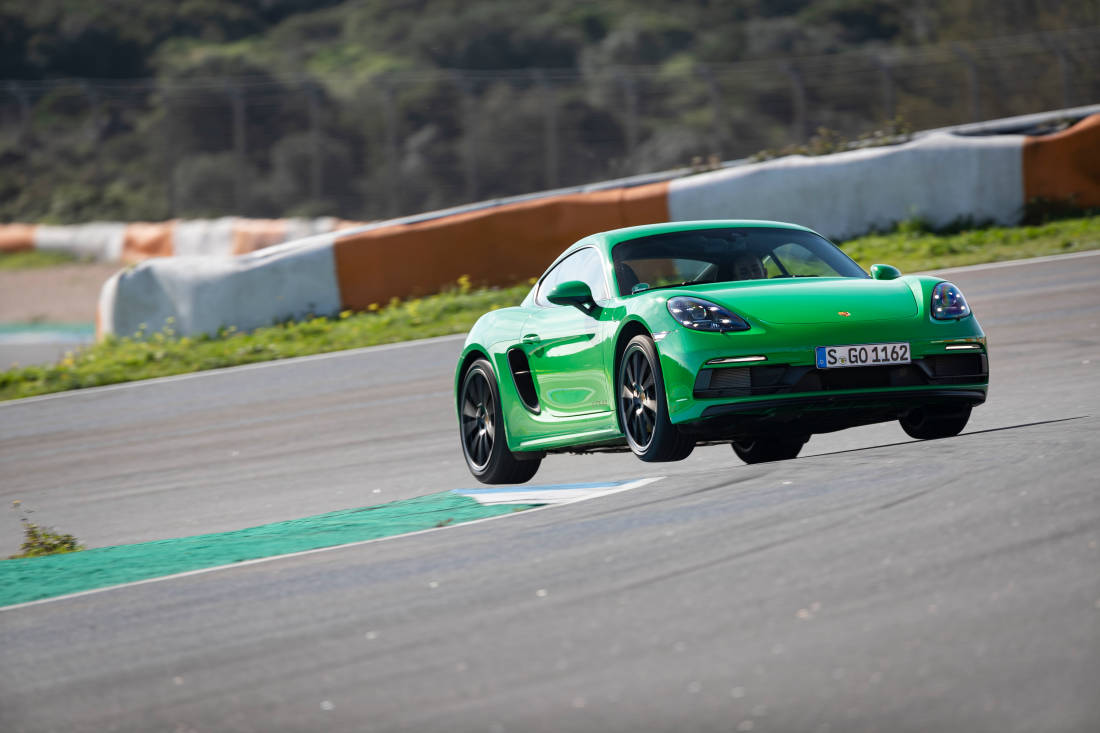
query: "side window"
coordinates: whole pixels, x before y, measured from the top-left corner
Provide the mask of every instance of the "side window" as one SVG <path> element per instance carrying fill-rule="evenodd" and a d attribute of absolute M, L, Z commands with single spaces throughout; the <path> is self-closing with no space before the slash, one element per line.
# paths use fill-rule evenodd
<path fill-rule="evenodd" d="M 559 283 L 574 280 L 582 281 L 588 284 L 596 301 L 606 300 L 608 296 L 604 272 L 600 255 L 595 249 L 587 248 L 578 251 L 561 262 L 542 279 L 536 297 L 536 303 L 543 306 L 553 305 L 545 298 Z"/>
<path fill-rule="evenodd" d="M 580 280 L 588 284 L 596 301 L 604 301 L 608 299 L 608 293 L 602 259 L 597 250 L 589 248 L 577 253 L 578 265 L 578 277 L 567 278 Z"/>
<path fill-rule="evenodd" d="M 765 269 L 766 277 L 771 278 L 782 277 L 784 274 L 777 263 L 775 257 L 771 254 L 769 254 L 764 257 L 762 261 Z"/>
<path fill-rule="evenodd" d="M 543 306 L 553 305 L 547 299 L 547 295 L 553 290 L 556 285 L 568 278 L 563 278 L 563 274 L 569 270 L 566 267 L 568 260 L 567 259 L 551 270 L 543 279 L 540 283 L 536 297 L 536 304 Z"/>
<path fill-rule="evenodd" d="M 827 277 L 836 275 L 835 270 L 807 248 L 797 243 L 785 243 L 773 249 L 772 257 L 793 277 Z"/>

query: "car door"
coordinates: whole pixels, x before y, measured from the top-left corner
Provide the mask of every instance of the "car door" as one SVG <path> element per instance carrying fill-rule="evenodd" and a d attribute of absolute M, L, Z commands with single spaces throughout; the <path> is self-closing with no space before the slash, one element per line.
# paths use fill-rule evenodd
<path fill-rule="evenodd" d="M 605 360 L 604 343 L 612 326 L 598 318 L 598 314 L 588 315 L 575 307 L 551 304 L 545 297 L 559 283 L 577 279 L 588 284 L 597 302 L 608 300 L 608 288 L 601 255 L 595 248 L 583 248 L 564 259 L 541 280 L 536 292 L 534 313 L 527 320 L 523 329 L 523 348 L 526 353 L 542 408 L 553 416 L 570 417 L 596 413 L 609 413 L 613 405 Z"/>

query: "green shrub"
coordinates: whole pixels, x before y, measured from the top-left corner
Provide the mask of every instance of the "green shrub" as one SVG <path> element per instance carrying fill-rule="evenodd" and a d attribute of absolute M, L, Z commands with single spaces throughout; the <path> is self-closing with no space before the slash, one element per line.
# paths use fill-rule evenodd
<path fill-rule="evenodd" d="M 21 502 L 17 500 L 13 504 L 13 508 L 21 510 L 22 514 L 20 518 L 24 534 L 24 540 L 20 548 L 21 553 L 8 557 L 14 559 L 76 552 L 85 549 L 73 535 L 57 533 L 53 528 L 41 526 L 30 521 L 27 516 L 28 510 L 21 507 Z"/>

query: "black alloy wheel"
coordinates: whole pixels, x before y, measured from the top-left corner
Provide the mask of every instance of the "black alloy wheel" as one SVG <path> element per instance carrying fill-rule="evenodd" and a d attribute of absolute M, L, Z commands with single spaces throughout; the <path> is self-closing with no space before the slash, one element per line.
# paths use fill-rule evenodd
<path fill-rule="evenodd" d="M 969 404 L 956 407 L 944 408 L 923 407 L 911 411 L 899 419 L 900 425 L 909 436 L 916 439 L 936 439 L 957 436 L 965 427 L 973 410 Z"/>
<path fill-rule="evenodd" d="M 487 484 L 520 483 L 528 481 L 537 471 L 541 462 L 541 457 L 519 459 L 508 449 L 504 432 L 501 404 L 494 374 L 488 360 L 480 359 L 472 364 L 463 379 L 459 397 L 460 435 L 464 456 L 471 473 L 480 481 Z"/>
<path fill-rule="evenodd" d="M 622 355 L 618 371 L 617 386 L 617 411 L 620 425 L 633 452 L 645 462 L 675 461 L 685 459 L 694 449 L 694 441 L 680 432 L 669 420 L 663 380 L 655 345 L 649 335 L 637 335 L 628 343 Z"/>
<path fill-rule="evenodd" d="M 770 436 L 750 439 L 733 441 L 731 445 L 737 456 L 747 464 L 752 464 L 792 459 L 798 455 L 804 445 L 808 440 L 809 436 L 774 437 Z"/>

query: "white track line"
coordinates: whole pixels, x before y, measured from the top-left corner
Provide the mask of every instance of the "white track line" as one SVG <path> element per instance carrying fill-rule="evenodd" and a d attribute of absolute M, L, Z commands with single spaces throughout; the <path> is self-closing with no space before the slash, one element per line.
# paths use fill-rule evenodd
<path fill-rule="evenodd" d="M 1038 264 L 1056 261 L 1100 256 L 1100 249 L 1088 251 L 1012 260 L 994 262 L 972 265 L 923 271 L 917 274 L 951 273 L 977 271 L 1033 264 Z"/>
<path fill-rule="evenodd" d="M 601 493 L 592 493 L 568 501 L 536 507 L 526 511 L 503 514 L 465 522 L 384 537 L 249 560 L 199 569 L 190 571 L 98 588 L 1 607 L 0 613 L 13 610 L 82 597 L 119 589 L 155 583 L 285 559 L 362 546 L 374 543 L 474 525 L 508 517 L 525 516 L 538 511 L 562 506 L 643 487 L 660 480 L 665 477 L 658 476 L 639 479 L 617 486 Z"/>
<path fill-rule="evenodd" d="M 577 484 L 568 484 L 546 485 L 528 487 L 518 486 L 502 489 L 459 489 L 452 492 L 488 506 L 494 505 L 525 504 L 547 505 L 572 503 L 615 493 L 625 490 L 621 487 L 635 482 L 588 482 Z M 627 488 L 635 488 L 632 484 Z"/>
<path fill-rule="evenodd" d="M 0 409 L 7 406 L 28 404 L 34 402 L 93 394 L 106 392 L 215 376 L 230 372 L 236 373 L 291 364 L 325 360 L 412 347 L 417 345 L 460 340 L 465 338 L 465 334 L 452 334 L 432 338 L 363 347 L 267 361 L 251 364 L 200 371 L 104 386 L 72 390 L 0 402 Z"/>

